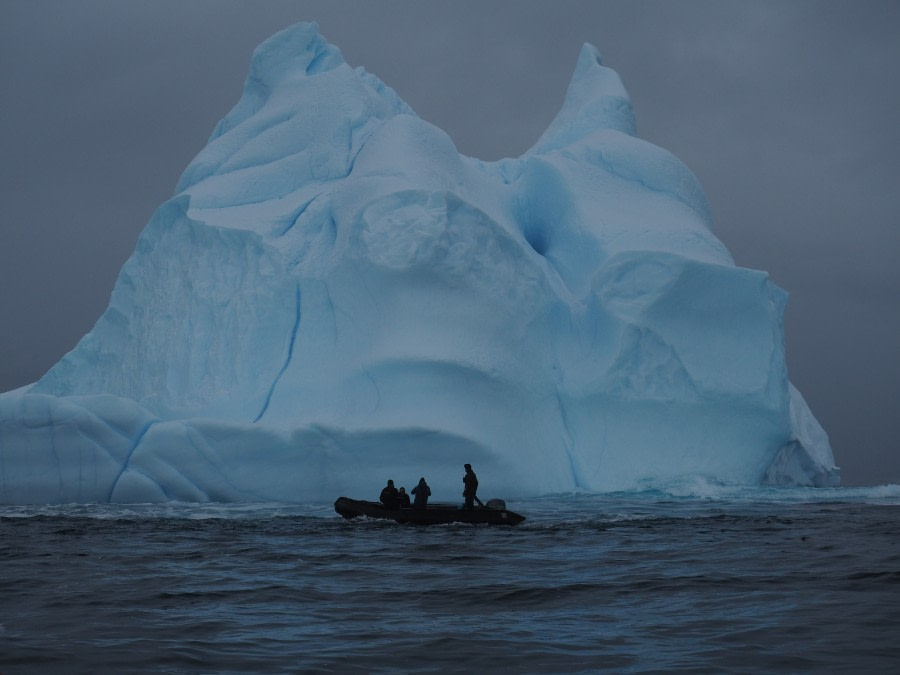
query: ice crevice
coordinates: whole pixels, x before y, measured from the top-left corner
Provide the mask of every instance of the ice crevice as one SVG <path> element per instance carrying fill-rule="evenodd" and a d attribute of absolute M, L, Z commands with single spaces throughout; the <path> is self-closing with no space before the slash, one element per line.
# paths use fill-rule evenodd
<path fill-rule="evenodd" d="M 578 468 L 576 460 L 573 454 L 575 450 L 575 443 L 566 408 L 561 392 L 557 386 L 556 396 L 556 400 L 564 434 L 563 442 L 565 451 L 572 477 L 574 487 L 581 489 L 586 487 L 582 482 L 581 477 L 581 473 Z"/>
<path fill-rule="evenodd" d="M 288 220 L 287 226 L 281 231 L 277 233 L 278 238 L 284 236 L 295 227 L 308 208 L 318 197 L 313 197 L 301 204 Z"/>
<path fill-rule="evenodd" d="M 375 377 L 368 368 L 363 368 L 362 373 L 371 385 L 372 389 L 374 392 L 374 400 L 368 412 L 372 414 L 376 413 L 381 406 L 382 400 L 382 394 Z"/>
<path fill-rule="evenodd" d="M 109 492 L 106 498 L 106 502 L 111 502 L 117 486 L 125 471 L 128 470 L 130 461 L 136 450 L 150 429 L 156 424 L 163 420 L 156 419 L 147 423 L 138 433 L 132 446 L 123 460 L 121 468 L 117 475 L 112 482 Z"/>
<path fill-rule="evenodd" d="M 296 286 L 295 314 L 293 324 L 289 338 L 285 357 L 282 366 L 269 387 L 266 397 L 261 409 L 253 422 L 257 423 L 263 418 L 270 404 L 272 397 L 279 382 L 281 380 L 291 363 L 293 356 L 301 319 L 301 291 L 299 282 Z"/>

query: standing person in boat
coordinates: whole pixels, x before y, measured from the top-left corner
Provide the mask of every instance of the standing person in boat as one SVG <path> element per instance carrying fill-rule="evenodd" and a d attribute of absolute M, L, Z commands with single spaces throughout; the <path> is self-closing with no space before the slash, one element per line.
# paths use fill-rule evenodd
<path fill-rule="evenodd" d="M 464 485 L 465 509 L 474 509 L 474 502 L 478 502 L 479 506 L 483 506 L 481 500 L 476 496 L 478 485 L 478 479 L 470 464 L 466 463 L 464 466 L 466 472 L 463 478 Z"/>
<path fill-rule="evenodd" d="M 410 508 L 410 499 L 409 494 L 407 494 L 404 487 L 400 487 L 398 496 L 399 500 L 399 504 L 400 508 Z"/>
<path fill-rule="evenodd" d="M 414 504 L 415 508 L 422 509 L 426 509 L 428 499 L 431 494 L 430 488 L 427 484 L 424 477 L 421 477 L 419 482 L 416 487 L 413 488 L 411 492 L 415 495 Z"/>
<path fill-rule="evenodd" d="M 388 508 L 398 508 L 400 504 L 399 496 L 399 492 L 394 486 L 393 480 L 389 479 L 385 488 L 382 489 L 380 496 L 380 500 L 383 505 Z"/>

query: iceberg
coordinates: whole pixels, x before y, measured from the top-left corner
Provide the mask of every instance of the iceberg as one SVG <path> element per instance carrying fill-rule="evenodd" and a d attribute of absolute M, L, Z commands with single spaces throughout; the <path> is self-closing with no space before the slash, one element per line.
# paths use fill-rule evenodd
<path fill-rule="evenodd" d="M 274 35 L 255 50 L 242 96 L 180 178 L 173 197 L 155 212 L 120 273 L 107 309 L 89 333 L 35 384 L 0 395 L 0 503 L 212 501 L 329 501 L 342 494 L 373 498 L 387 477 L 409 485 L 425 474 L 435 490 L 459 498 L 462 463 L 474 464 L 487 494 L 518 497 L 565 492 L 648 489 L 698 477 L 725 483 L 829 486 L 841 479 L 826 435 L 786 375 L 782 319 L 787 295 L 762 272 L 738 267 L 714 234 L 705 196 L 695 176 L 672 154 L 637 137 L 631 101 L 618 76 L 589 44 L 583 47 L 560 112 L 534 146 L 518 158 L 487 162 L 460 155 L 448 135 L 422 119 L 388 86 L 362 68 L 351 68 L 312 23 L 301 23 Z"/>

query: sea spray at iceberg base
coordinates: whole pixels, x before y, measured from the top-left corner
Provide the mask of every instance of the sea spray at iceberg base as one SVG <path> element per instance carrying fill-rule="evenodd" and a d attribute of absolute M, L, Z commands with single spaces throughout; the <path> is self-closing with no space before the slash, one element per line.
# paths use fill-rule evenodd
<path fill-rule="evenodd" d="M 515 497 L 581 490 L 608 491 L 660 486 L 695 477 L 724 483 L 825 486 L 840 483 L 827 437 L 787 378 L 782 323 L 786 295 L 761 272 L 737 267 L 714 235 L 702 187 L 672 154 L 637 138 L 630 100 L 618 77 L 588 44 L 583 48 L 561 110 L 535 146 L 519 158 L 487 163 L 460 155 L 445 132 L 422 120 L 389 87 L 361 68 L 350 68 L 312 24 L 299 24 L 273 36 L 255 51 L 243 95 L 181 177 L 174 197 L 155 212 L 120 274 L 107 309 L 87 336 L 37 383 L 0 396 L 0 501 L 6 503 L 208 501 L 328 501 L 341 494 L 374 497 L 386 477 L 414 483 L 421 474 L 456 490 L 464 461 L 474 464 L 491 496 Z"/>

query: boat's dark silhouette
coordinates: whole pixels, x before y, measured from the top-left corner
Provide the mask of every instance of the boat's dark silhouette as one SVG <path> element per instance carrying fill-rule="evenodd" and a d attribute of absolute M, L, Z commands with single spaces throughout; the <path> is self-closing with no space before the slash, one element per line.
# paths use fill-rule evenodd
<path fill-rule="evenodd" d="M 394 520 L 400 523 L 410 523 L 424 525 L 454 523 L 489 524 L 494 525 L 515 525 L 524 521 L 525 517 L 506 509 L 504 501 L 496 499 L 489 500 L 485 506 L 466 510 L 454 504 L 428 504 L 426 508 L 389 508 L 378 502 L 351 499 L 346 497 L 339 497 L 335 503 L 335 511 L 345 518 L 350 519 L 361 516 Z"/>

